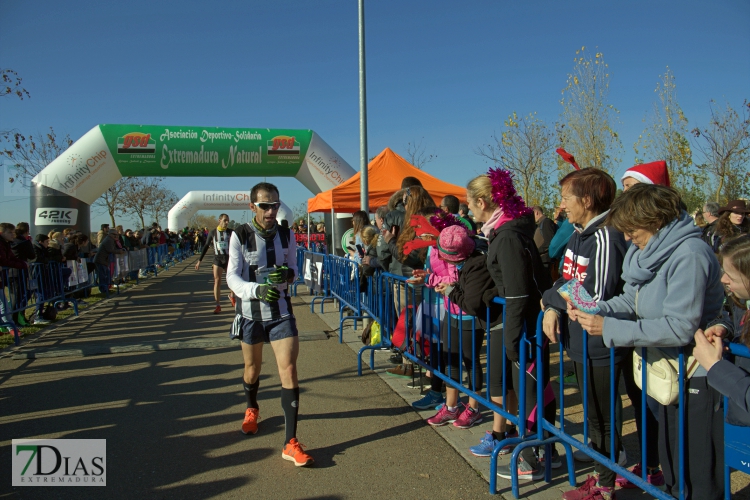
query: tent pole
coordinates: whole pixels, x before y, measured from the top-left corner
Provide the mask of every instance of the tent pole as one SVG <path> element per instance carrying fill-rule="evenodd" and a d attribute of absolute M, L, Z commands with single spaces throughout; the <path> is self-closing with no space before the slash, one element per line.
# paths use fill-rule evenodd
<path fill-rule="evenodd" d="M 309 251 L 311 249 L 310 234 L 310 214 L 308 211 L 307 216 L 307 230 L 308 228 L 307 235 L 307 247 Z"/>
<path fill-rule="evenodd" d="M 333 206 L 331 209 L 331 218 L 332 222 L 331 227 L 331 249 L 329 249 L 329 251 L 332 255 L 336 255 L 335 252 L 335 216 Z"/>

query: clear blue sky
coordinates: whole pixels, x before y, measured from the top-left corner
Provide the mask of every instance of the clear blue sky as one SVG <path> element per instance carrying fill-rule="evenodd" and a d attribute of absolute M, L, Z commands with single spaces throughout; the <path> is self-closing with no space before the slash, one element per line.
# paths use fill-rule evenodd
<path fill-rule="evenodd" d="M 425 169 L 437 177 L 461 185 L 490 166 L 474 153 L 514 110 L 522 115 L 535 111 L 550 124 L 559 118 L 562 109 L 559 102 L 576 50 L 583 46 L 603 52 L 611 71 L 610 102 L 620 110 L 618 127 L 625 151 L 621 172 L 633 164 L 633 144 L 644 127 L 643 120 L 653 103 L 656 83 L 668 64 L 676 78 L 679 101 L 692 127 L 707 123 L 709 99 L 738 107 L 750 94 L 750 3 L 744 0 L 710 2 L 687 0 L 608 2 L 595 1 L 473 2 L 367 0 L 366 5 L 367 78 L 369 157 L 388 147 L 403 154 L 408 142 L 421 140 L 427 151 L 438 155 Z M 359 167 L 357 0 L 206 2 L 193 1 L 68 2 L 3 0 L 0 4 L 0 67 L 17 70 L 32 97 L 23 101 L 9 97 L 0 98 L 0 129 L 16 128 L 27 135 L 53 126 L 60 136 L 68 133 L 74 140 L 99 123 L 109 123 L 313 129 L 355 168 Z M 249 188 L 257 179 L 172 178 L 166 182 L 180 197 L 191 190 Z M 0 219 L 15 222 L 29 219 L 28 199 L 7 197 L 5 188 L 0 203 Z M 312 195 L 294 179 L 268 179 L 278 184 L 286 204 L 293 206 Z M 92 213 L 92 226 L 107 220 Z"/>

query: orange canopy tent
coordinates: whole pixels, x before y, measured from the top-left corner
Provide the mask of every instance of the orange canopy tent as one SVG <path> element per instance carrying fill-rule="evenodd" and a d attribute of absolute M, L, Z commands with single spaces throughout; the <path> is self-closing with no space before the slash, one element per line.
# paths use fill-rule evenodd
<path fill-rule="evenodd" d="M 389 148 L 386 148 L 368 164 L 369 212 L 375 212 L 378 207 L 387 205 L 391 196 L 401 188 L 401 183 L 404 178 L 409 176 L 418 178 L 438 206 L 445 195 L 453 195 L 458 197 L 461 202 L 465 202 L 465 188 L 442 181 L 416 168 Z M 328 191 L 323 192 L 308 200 L 308 212 L 326 212 L 351 213 L 361 209 L 360 198 L 360 171 L 340 185 Z"/>

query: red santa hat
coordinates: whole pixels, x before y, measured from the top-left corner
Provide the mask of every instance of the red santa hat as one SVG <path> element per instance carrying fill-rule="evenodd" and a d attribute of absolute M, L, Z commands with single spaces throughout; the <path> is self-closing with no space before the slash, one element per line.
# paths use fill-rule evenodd
<path fill-rule="evenodd" d="M 660 185 L 669 187 L 670 185 L 668 170 L 665 161 L 658 161 L 634 166 L 628 169 L 622 177 L 621 181 L 628 177 L 631 177 L 643 183 Z"/>

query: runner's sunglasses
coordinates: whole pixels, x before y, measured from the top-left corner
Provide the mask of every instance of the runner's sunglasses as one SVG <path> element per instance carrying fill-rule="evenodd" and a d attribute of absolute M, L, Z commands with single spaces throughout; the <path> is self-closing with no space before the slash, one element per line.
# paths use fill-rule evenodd
<path fill-rule="evenodd" d="M 276 210 L 278 210 L 280 206 L 280 202 L 271 202 L 273 203 L 259 202 L 261 203 L 256 203 L 256 206 L 263 211 Z"/>

